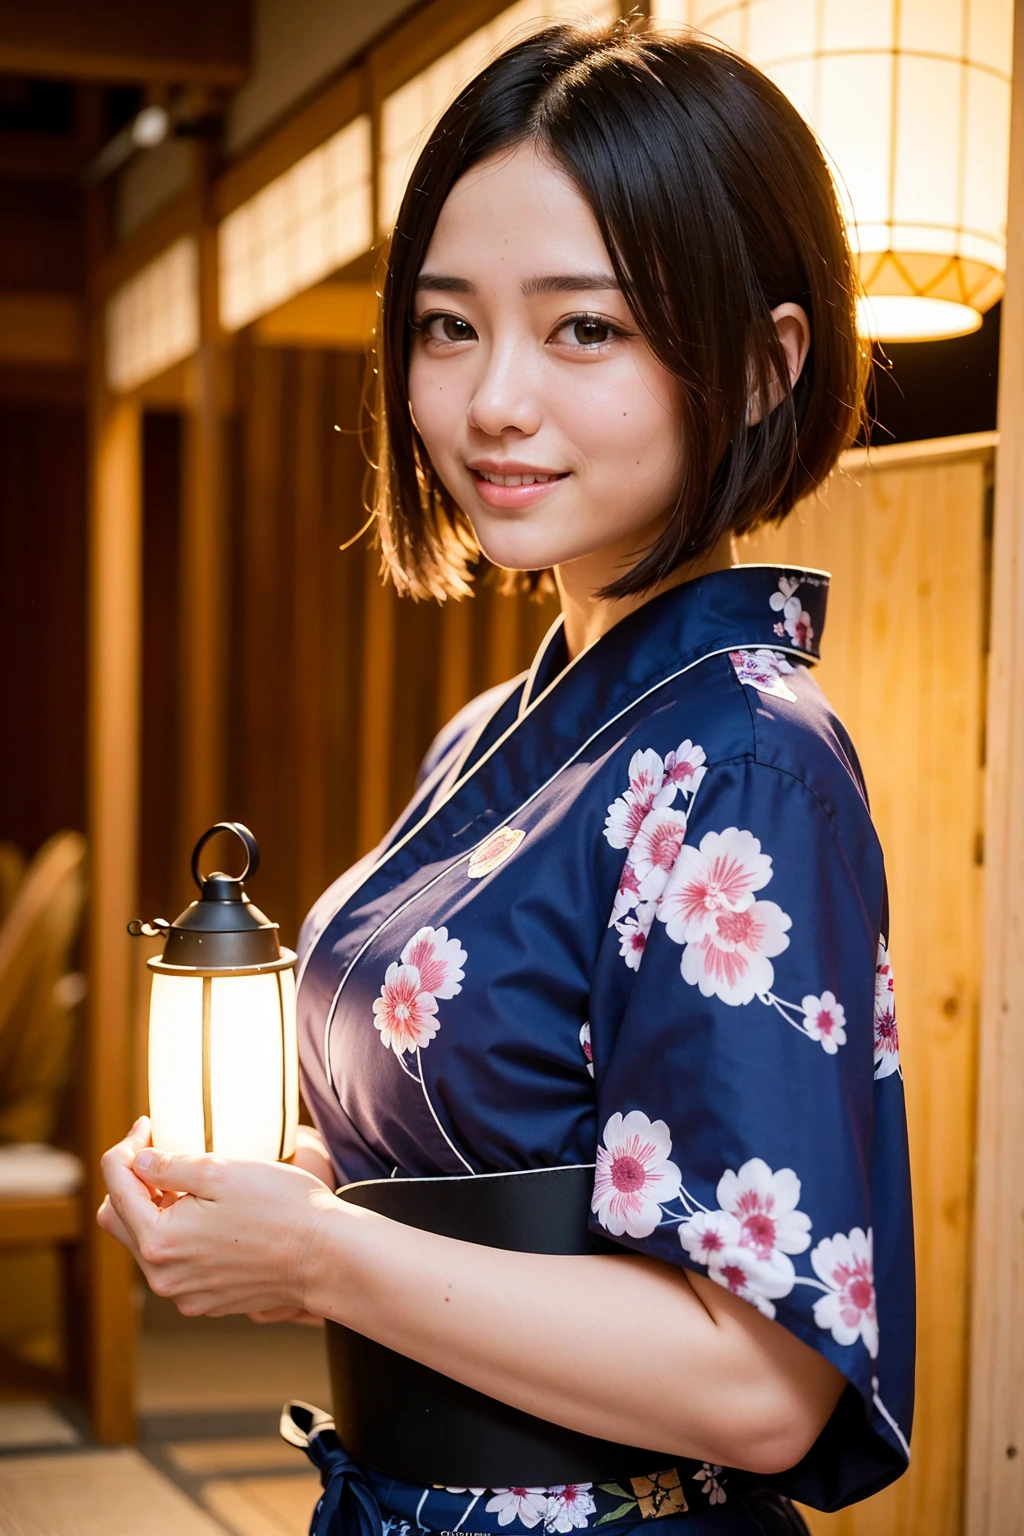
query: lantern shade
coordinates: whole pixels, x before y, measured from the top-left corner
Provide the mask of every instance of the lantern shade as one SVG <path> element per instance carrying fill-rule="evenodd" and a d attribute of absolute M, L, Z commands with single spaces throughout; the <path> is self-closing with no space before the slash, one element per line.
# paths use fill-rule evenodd
<path fill-rule="evenodd" d="M 910 304 L 875 306 L 879 339 L 925 339 L 965 332 L 964 305 L 981 315 L 1001 297 L 1004 283 L 1013 11 L 1010 0 L 719 0 L 654 0 L 654 19 L 669 26 L 688 25 L 703 30 L 752 60 L 784 90 L 815 130 L 832 165 L 867 297 L 909 299 Z M 913 321 L 906 317 L 916 299 L 930 301 Z M 886 330 L 891 315 L 899 329 Z"/>
<path fill-rule="evenodd" d="M 186 973 L 175 975 L 155 964 L 150 1008 L 149 1091 L 153 1144 L 168 1153 L 208 1151 L 231 1157 L 263 1159 L 288 1158 L 294 1153 L 298 1115 L 297 1058 L 293 959 L 286 950 L 286 967 L 252 974 L 203 976 Z"/>
<path fill-rule="evenodd" d="M 259 870 L 259 849 L 251 832 L 240 823 L 219 823 L 205 832 L 193 851 L 192 872 L 201 895 L 173 922 L 129 923 L 131 934 L 165 935 L 164 953 L 147 961 L 153 974 L 149 1032 L 149 1096 L 154 1146 L 170 1153 L 215 1153 L 230 1157 L 272 1160 L 289 1159 L 295 1150 L 298 1115 L 298 1074 L 294 953 L 280 946 L 277 927 L 248 900 L 242 881 Z M 246 866 L 240 876 L 200 873 L 199 858 L 208 840 L 223 832 L 234 834 L 246 848 Z"/>

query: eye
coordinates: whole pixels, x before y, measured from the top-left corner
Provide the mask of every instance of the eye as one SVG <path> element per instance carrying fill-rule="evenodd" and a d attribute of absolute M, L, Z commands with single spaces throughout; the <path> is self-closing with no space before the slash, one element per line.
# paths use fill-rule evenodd
<path fill-rule="evenodd" d="M 476 339 L 476 332 L 468 322 L 460 317 L 449 313 L 435 312 L 421 317 L 413 323 L 413 328 L 429 340 L 441 342 L 464 342 Z"/>
<path fill-rule="evenodd" d="M 610 341 L 626 334 L 622 329 L 602 317 L 591 314 L 581 314 L 565 320 L 556 330 L 555 338 L 573 350 L 596 350 L 604 346 Z"/>

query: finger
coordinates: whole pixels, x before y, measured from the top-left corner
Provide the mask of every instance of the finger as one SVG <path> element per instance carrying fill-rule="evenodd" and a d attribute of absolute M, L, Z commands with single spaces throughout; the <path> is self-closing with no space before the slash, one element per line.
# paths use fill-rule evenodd
<path fill-rule="evenodd" d="M 108 1195 L 103 1201 L 97 1212 L 96 1220 L 101 1229 L 113 1237 L 129 1250 L 138 1262 L 139 1256 L 130 1232 L 119 1217 Z"/>
<path fill-rule="evenodd" d="M 142 1249 L 146 1235 L 154 1231 L 159 1214 L 148 1186 L 138 1179 L 130 1166 L 114 1158 L 104 1164 L 104 1176 L 106 1180 L 110 1202 L 123 1225 L 127 1228 L 136 1249 Z"/>
<path fill-rule="evenodd" d="M 151 1187 L 196 1195 L 201 1198 L 214 1199 L 222 1192 L 224 1179 L 224 1161 L 209 1154 L 200 1155 L 166 1154 L 149 1147 L 139 1152 L 134 1159 L 133 1173 Z"/>

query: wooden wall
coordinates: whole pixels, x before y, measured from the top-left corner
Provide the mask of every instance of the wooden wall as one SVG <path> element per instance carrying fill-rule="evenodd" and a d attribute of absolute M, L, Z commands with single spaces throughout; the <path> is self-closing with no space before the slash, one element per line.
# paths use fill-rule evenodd
<path fill-rule="evenodd" d="M 874 453 L 875 468 L 856 467 L 834 479 L 822 503 L 799 510 L 783 528 L 750 540 L 742 558 L 793 561 L 829 569 L 834 577 L 819 680 L 851 732 L 863 764 L 874 816 L 886 854 L 891 904 L 891 940 L 910 1131 L 918 1276 L 918 1374 L 912 1469 L 893 1489 L 836 1516 L 807 1515 L 815 1536 L 958 1536 L 963 1529 L 971 1233 L 980 960 L 984 652 L 987 634 L 987 509 L 991 474 L 990 452 L 915 461 L 894 449 Z"/>
<path fill-rule="evenodd" d="M 356 534 L 366 516 L 361 501 L 364 463 L 356 431 L 364 364 L 359 354 L 248 346 L 243 341 L 236 358 L 237 393 L 232 474 L 232 598 L 228 816 L 246 821 L 260 841 L 264 864 L 252 897 L 277 919 L 291 942 L 306 911 L 325 886 L 379 839 L 410 796 L 418 764 L 435 733 L 469 697 L 525 668 L 554 613 L 553 605 L 503 597 L 488 586 L 470 601 L 439 606 L 399 600 L 377 580 L 379 555 L 367 536 L 342 553 L 339 546 Z"/>

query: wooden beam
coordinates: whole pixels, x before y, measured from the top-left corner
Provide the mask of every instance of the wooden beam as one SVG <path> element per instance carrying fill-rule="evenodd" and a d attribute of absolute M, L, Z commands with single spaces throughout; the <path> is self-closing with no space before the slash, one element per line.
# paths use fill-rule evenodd
<path fill-rule="evenodd" d="M 377 300 L 372 283 L 326 282 L 300 293 L 257 321 L 254 330 L 256 341 L 268 345 L 365 351 L 370 342 L 376 318 Z"/>
<path fill-rule="evenodd" d="M 186 193 L 162 209 L 124 241 L 108 251 L 98 263 L 93 278 L 98 296 L 106 297 L 166 249 L 182 235 L 193 231 L 195 226 L 195 205 L 191 193 Z"/>
<path fill-rule="evenodd" d="M 37 77 L 66 77 L 131 83 L 162 81 L 232 87 L 241 84 L 248 74 L 250 55 L 250 7 L 246 0 L 175 0 L 174 4 L 139 5 L 133 0 L 91 0 L 87 7 L 78 0 L 0 0 L 0 72 Z"/>
<path fill-rule="evenodd" d="M 186 421 L 185 490 L 182 507 L 179 624 L 182 713 L 179 722 L 178 868 L 183 882 L 179 894 L 187 900 L 188 857 L 198 836 L 212 823 L 226 817 L 228 587 L 227 582 L 227 521 L 224 500 L 221 395 L 219 384 L 220 333 L 217 316 L 217 243 L 212 201 L 212 145 L 197 142 L 193 152 L 193 225 L 199 248 L 200 343 L 193 362 L 194 399 Z"/>
<path fill-rule="evenodd" d="M 48 293 L 0 292 L 0 365 L 22 365 L 72 367 L 84 364 L 84 304 L 74 295 Z"/>
<path fill-rule="evenodd" d="M 1020 1176 L 1024 1158 L 1024 807 L 1020 789 L 1024 779 L 1024 0 L 1016 0 L 1009 192 L 1007 282 L 1002 308 L 993 558 L 987 726 L 987 793 L 985 835 L 984 965 L 982 986 L 971 1343 L 971 1378 L 965 1523 L 968 1536 L 1017 1536 L 1024 1531 L 1024 1311 L 1024 1198 Z"/>
<path fill-rule="evenodd" d="M 90 896 L 87 939 L 89 982 L 89 1042 L 87 1076 L 88 1129 L 86 1143 L 87 1209 L 94 1212 L 104 1194 L 98 1165 L 103 1151 L 124 1135 L 132 1119 L 133 958 L 125 923 L 134 916 L 138 855 L 141 611 L 141 431 L 138 405 L 128 398 L 113 402 L 100 395 L 98 380 L 93 387 L 89 600 L 89 802 Z M 102 1444 L 134 1438 L 134 1312 L 130 1301 L 135 1269 L 128 1252 L 112 1238 L 90 1227 L 88 1262 L 88 1354 L 93 1433 Z"/>
<path fill-rule="evenodd" d="M 253 149 L 243 155 L 221 174 L 216 189 L 217 216 L 223 218 L 344 127 L 367 108 L 367 72 L 363 67 L 349 70 L 328 84 Z"/>

